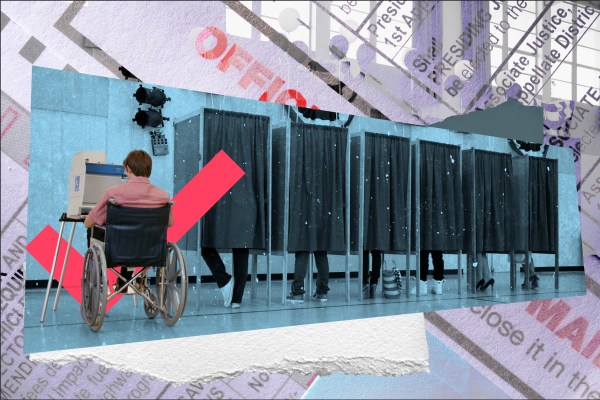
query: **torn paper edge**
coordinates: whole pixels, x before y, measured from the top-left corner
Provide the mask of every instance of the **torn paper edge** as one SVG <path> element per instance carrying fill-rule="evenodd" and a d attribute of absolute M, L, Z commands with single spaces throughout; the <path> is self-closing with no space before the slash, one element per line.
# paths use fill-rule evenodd
<path fill-rule="evenodd" d="M 152 341 L 30 354 L 31 361 L 66 363 L 83 359 L 90 359 L 103 366 L 129 372 L 142 373 L 173 384 L 179 384 L 192 382 L 209 383 L 217 379 L 234 377 L 242 373 L 255 371 L 288 374 L 294 373 L 327 375 L 334 372 L 388 376 L 397 376 L 413 373 L 429 371 L 429 357 L 423 313 L 364 319 L 211 335 Z"/>

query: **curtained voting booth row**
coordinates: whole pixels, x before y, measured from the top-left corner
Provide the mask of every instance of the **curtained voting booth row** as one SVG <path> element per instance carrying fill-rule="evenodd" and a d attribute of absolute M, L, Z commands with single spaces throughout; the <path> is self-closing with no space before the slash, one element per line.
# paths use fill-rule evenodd
<path fill-rule="evenodd" d="M 246 248 L 267 256 L 268 301 L 270 302 L 271 255 L 282 255 L 283 303 L 287 293 L 288 254 L 300 251 L 326 251 L 330 254 L 345 255 L 346 293 L 349 301 L 349 256 L 371 250 L 394 254 L 406 254 L 407 276 L 410 269 L 410 254 L 418 255 L 420 251 L 439 251 L 460 255 L 464 252 L 508 253 L 519 252 L 558 253 L 557 161 L 530 157 L 512 157 L 508 154 L 474 149 L 463 150 L 460 146 L 367 131 L 350 134 L 346 128 L 287 121 L 287 125 L 272 127 L 268 116 L 203 108 L 202 113 L 175 123 L 175 154 L 187 161 L 175 165 L 175 191 L 179 190 L 207 162 L 222 149 L 244 170 L 245 175 L 202 219 L 201 230 L 191 230 L 182 241 L 182 248 L 199 251 L 198 245 L 220 249 Z M 359 257 L 359 286 L 362 281 L 362 257 Z M 416 257 L 416 275 L 420 277 L 420 257 Z M 312 278 L 307 283 L 310 294 Z M 462 286 L 460 272 L 458 291 Z"/>

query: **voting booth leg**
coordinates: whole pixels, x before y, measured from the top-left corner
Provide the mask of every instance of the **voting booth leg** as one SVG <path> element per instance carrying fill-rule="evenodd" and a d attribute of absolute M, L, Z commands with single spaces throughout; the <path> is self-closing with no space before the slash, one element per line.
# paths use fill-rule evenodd
<path fill-rule="evenodd" d="M 252 256 L 252 262 L 251 281 L 252 279 L 251 286 L 251 299 L 255 299 L 256 297 L 256 289 L 257 269 L 257 259 L 258 255 L 254 254 Z"/>
<path fill-rule="evenodd" d="M 309 253 L 309 268 L 307 276 L 308 281 L 306 286 L 307 288 L 306 293 L 306 298 L 309 299 L 313 292 L 312 290 L 313 284 L 313 270 L 314 272 L 313 265 L 313 261 L 314 253 L 310 252 L 312 253 Z"/>
<path fill-rule="evenodd" d="M 350 279 L 349 258 L 349 254 L 346 254 L 345 261 L 345 284 L 346 298 L 346 302 L 350 302 Z"/>
<path fill-rule="evenodd" d="M 58 238 L 54 256 L 51 269 L 44 300 L 43 307 L 40 319 L 40 322 L 44 322 L 45 315 L 51 289 L 52 280 L 54 275 L 57 260 L 60 246 L 63 232 L 64 230 L 64 221 L 61 221 L 61 223 Z"/>
<path fill-rule="evenodd" d="M 267 255 L 267 305 L 270 306 L 271 304 L 271 286 L 272 282 L 271 277 L 271 251 L 269 248 Z"/>
<path fill-rule="evenodd" d="M 511 290 L 515 290 L 516 282 L 516 271 L 514 257 L 514 251 L 510 251 L 510 288 Z"/>
<path fill-rule="evenodd" d="M 458 294 L 460 295 L 462 292 L 462 251 L 459 251 L 457 256 L 458 260 L 457 259 L 458 265 L 457 264 L 458 275 Z"/>
<path fill-rule="evenodd" d="M 555 290 L 558 290 L 559 288 L 559 258 L 558 249 L 555 254 Z"/>
<path fill-rule="evenodd" d="M 531 290 L 530 279 L 530 270 L 529 272 L 530 260 L 529 262 L 530 252 L 526 250 L 525 255 L 525 261 L 524 265 L 525 273 L 525 289 L 529 290 L 530 288 Z"/>
<path fill-rule="evenodd" d="M 287 283 L 288 263 L 287 261 L 288 255 L 286 251 L 283 252 L 282 274 L 282 305 L 286 305 L 286 297 Z"/>
<path fill-rule="evenodd" d="M 64 260 L 60 278 L 58 285 L 57 291 L 55 296 L 55 300 L 53 310 L 56 311 L 58 307 L 58 304 L 61 290 L 64 280 L 64 276 L 66 271 L 68 258 L 72 244 L 73 239 L 76 226 L 76 223 L 74 222 L 71 230 Z"/>

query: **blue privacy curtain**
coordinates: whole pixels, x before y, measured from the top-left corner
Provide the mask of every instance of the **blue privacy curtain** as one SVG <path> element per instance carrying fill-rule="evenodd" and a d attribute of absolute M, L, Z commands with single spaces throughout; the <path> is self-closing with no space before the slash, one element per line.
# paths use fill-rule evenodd
<path fill-rule="evenodd" d="M 407 247 L 407 236 L 406 199 L 408 183 L 410 140 L 406 138 L 370 133 L 365 134 L 365 148 L 364 229 L 363 248 L 369 250 L 396 251 L 404 251 Z"/>
<path fill-rule="evenodd" d="M 225 248 L 247 248 L 262 249 L 266 248 L 267 172 L 267 146 L 269 127 L 269 118 L 265 116 L 218 110 L 204 109 L 204 162 L 206 163 L 221 150 L 225 151 L 246 174 L 215 204 L 203 218 L 202 247 Z"/>
<path fill-rule="evenodd" d="M 463 249 L 463 235 L 464 215 L 462 185 L 460 173 L 460 147 L 458 146 L 426 141 L 419 141 L 420 155 L 419 169 L 420 175 L 420 219 L 421 241 L 420 246 L 421 250 L 457 251 Z M 413 154 L 413 186 L 415 177 L 415 162 Z M 413 193 L 413 216 L 415 211 L 415 189 Z"/>
<path fill-rule="evenodd" d="M 289 234 L 288 251 L 313 251 L 318 250 L 345 251 L 345 209 L 346 155 L 347 129 L 327 126 L 291 123 L 290 185 L 289 216 Z"/>
<path fill-rule="evenodd" d="M 533 252 L 545 252 L 552 253 L 557 251 L 558 213 L 558 160 L 533 157 L 529 157 L 529 250 Z"/>
<path fill-rule="evenodd" d="M 515 224 L 513 209 L 513 187 L 512 183 L 513 175 L 512 157 L 508 154 L 481 150 L 466 150 L 463 155 L 463 174 L 465 217 L 465 248 L 479 252 L 508 252 L 514 249 L 513 235 Z M 473 228 L 475 229 L 475 249 L 472 248 Z M 471 226 L 471 214 L 475 212 L 475 225 Z M 476 197 L 473 204 L 473 193 Z"/>

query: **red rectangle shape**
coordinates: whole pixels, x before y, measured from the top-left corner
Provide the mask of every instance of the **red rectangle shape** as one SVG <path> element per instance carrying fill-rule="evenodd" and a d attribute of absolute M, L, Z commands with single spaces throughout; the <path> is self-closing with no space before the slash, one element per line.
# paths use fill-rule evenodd
<path fill-rule="evenodd" d="M 192 226 L 244 175 L 244 171 L 222 150 L 210 161 L 201 170 L 173 199 L 175 203 L 172 208 L 174 220 L 174 225 L 168 230 L 167 239 L 170 242 L 176 242 L 183 237 Z"/>
<path fill-rule="evenodd" d="M 50 273 L 58 237 L 58 233 L 48 224 L 27 246 L 27 251 Z M 81 286 L 84 258 L 76 249 L 71 248 L 64 276 L 63 287 L 80 305 L 82 300 Z M 64 238 L 61 238 L 61 243 L 59 252 L 53 277 L 56 281 L 59 281 L 68 243 Z M 116 283 L 117 277 L 110 269 L 107 274 L 109 287 Z M 107 304 L 106 311 L 108 312 L 112 307 L 123 295 L 117 295 Z"/>

